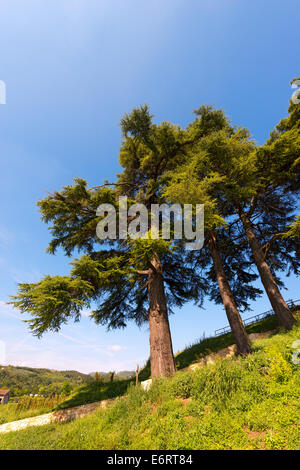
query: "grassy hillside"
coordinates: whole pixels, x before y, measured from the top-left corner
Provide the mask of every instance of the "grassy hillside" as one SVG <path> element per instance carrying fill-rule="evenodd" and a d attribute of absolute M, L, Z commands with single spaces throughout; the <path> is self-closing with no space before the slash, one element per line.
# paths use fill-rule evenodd
<path fill-rule="evenodd" d="M 213 352 L 216 352 L 235 343 L 232 333 L 228 333 L 215 337 L 202 338 L 195 342 L 176 354 L 175 357 L 176 366 L 178 370 L 182 369 L 194 363 L 199 361 L 200 358 Z M 278 328 L 278 321 L 276 316 L 272 315 L 245 328 L 248 334 L 269 331 Z M 139 376 L 140 381 L 150 378 L 150 362 L 149 360 Z M 298 311 L 299 307 L 296 307 L 291 310 Z"/>
<path fill-rule="evenodd" d="M 5 388 L 10 388 L 15 392 L 21 384 L 26 393 L 37 393 L 38 389 L 40 385 L 49 386 L 55 389 L 61 387 L 64 381 L 69 381 L 75 387 L 70 396 L 64 400 L 59 404 L 59 408 L 63 409 L 84 404 L 98 401 L 123 395 L 131 384 L 135 383 L 135 378 L 126 378 L 133 373 L 125 371 L 124 378 L 122 372 L 115 375 L 114 382 L 105 381 L 110 375 L 103 376 L 104 382 L 95 382 L 92 378 L 92 374 L 88 375 L 73 371 L 53 371 L 46 369 L 37 369 L 22 367 L 16 367 L 8 366 L 0 369 L 0 387 Z M 234 343 L 233 335 L 229 333 L 218 337 L 203 338 L 176 354 L 175 359 L 178 370 L 182 369 L 195 362 L 205 355 L 222 349 Z M 277 316 L 271 316 L 246 328 L 248 333 L 253 333 L 273 330 L 278 327 Z M 147 380 L 150 376 L 150 364 L 149 360 L 139 375 L 139 381 Z M 5 414 L 13 417 L 13 413 L 7 410 Z M 34 407 L 34 415 L 37 411 Z M 28 410 L 28 417 L 31 412 Z M 294 310 L 298 310 L 297 306 Z M 17 417 L 13 419 L 21 419 Z"/>
<path fill-rule="evenodd" d="M 39 369 L 27 367 L 4 366 L 0 366 L 0 388 L 5 389 L 7 388 L 11 390 L 13 395 L 20 395 L 24 394 L 37 393 L 40 387 L 48 387 L 52 385 L 54 392 L 62 386 L 64 382 L 68 382 L 75 387 L 92 380 L 91 376 L 75 371 L 60 371 L 45 369 Z"/>
<path fill-rule="evenodd" d="M 179 449 L 300 449 L 300 399 L 299 395 L 300 381 L 300 366 L 292 362 L 293 342 L 300 339 L 300 319 L 297 324 L 291 332 L 279 332 L 268 338 L 253 342 L 254 352 L 246 358 L 230 358 L 197 370 L 177 373 L 172 379 L 156 380 L 150 391 L 146 392 L 130 384 L 127 396 L 123 399 L 118 399 L 106 410 L 99 410 L 89 416 L 70 423 L 45 426 L 0 436 L 0 449 L 7 449 Z"/>
<path fill-rule="evenodd" d="M 79 387 L 73 391 L 73 393 L 64 401 L 59 405 L 58 409 L 64 409 L 80 405 L 117 397 L 125 394 L 129 386 L 134 381 L 130 380 L 122 380 L 111 382 L 105 382 L 103 383 L 94 381 Z"/>
<path fill-rule="evenodd" d="M 54 396 L 45 398 L 41 397 L 31 397 L 25 396 L 20 399 L 17 403 L 11 402 L 9 404 L 0 406 L 0 425 L 9 422 L 23 419 L 44 414 L 53 410 L 65 399 L 60 396 L 56 395 Z"/>
<path fill-rule="evenodd" d="M 130 384 L 135 382 L 135 379 L 129 379 L 125 381 L 116 381 L 112 384 L 108 383 L 103 384 L 94 382 L 83 385 L 74 390 L 73 394 L 64 402 L 60 406 L 60 408 L 67 408 L 71 406 L 76 406 L 81 404 L 90 403 L 108 398 L 113 398 L 120 395 L 123 395 Z M 231 333 L 219 336 L 220 337 L 203 338 L 195 343 L 187 347 L 182 351 L 177 353 L 175 357 L 176 365 L 178 370 L 182 369 L 198 361 L 202 357 L 212 352 L 215 352 L 228 346 L 234 344 L 234 339 Z M 278 328 L 277 316 L 271 316 L 245 328 L 249 334 L 273 330 Z M 149 360 L 139 375 L 139 381 L 147 380 L 150 376 L 150 363 Z"/>

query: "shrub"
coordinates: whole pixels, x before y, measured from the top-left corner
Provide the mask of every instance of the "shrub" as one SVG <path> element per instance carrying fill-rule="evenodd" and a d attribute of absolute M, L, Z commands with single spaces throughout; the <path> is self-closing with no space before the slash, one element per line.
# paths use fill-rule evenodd
<path fill-rule="evenodd" d="M 186 398 L 190 397 L 193 382 L 193 378 L 191 372 L 187 372 L 183 373 L 177 374 L 170 380 L 169 388 L 169 392 L 171 396 L 176 397 Z"/>
<path fill-rule="evenodd" d="M 269 360 L 269 368 L 270 374 L 275 381 L 280 383 L 287 382 L 291 378 L 292 374 L 292 368 L 291 366 L 284 357 L 281 351 L 278 350 L 275 346 L 271 345 L 266 347 L 265 350 L 267 356 Z"/>

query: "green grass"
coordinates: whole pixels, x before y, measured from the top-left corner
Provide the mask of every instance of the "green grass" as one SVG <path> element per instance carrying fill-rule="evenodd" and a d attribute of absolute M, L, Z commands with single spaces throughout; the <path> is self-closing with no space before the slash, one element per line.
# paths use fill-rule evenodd
<path fill-rule="evenodd" d="M 176 354 L 175 359 L 176 365 L 178 370 L 186 367 L 193 363 L 197 362 L 199 358 L 211 353 L 216 352 L 235 343 L 232 333 L 227 333 L 217 337 L 203 338 L 198 341 L 194 344 L 190 345 L 180 352 Z M 273 315 L 245 328 L 248 334 L 262 332 L 276 329 L 278 326 L 277 316 Z"/>
<path fill-rule="evenodd" d="M 114 398 L 125 394 L 129 385 L 131 382 L 131 380 L 119 380 L 121 381 L 107 382 L 102 383 L 100 382 L 92 382 L 77 388 L 70 396 L 58 406 L 58 409 L 63 409 L 94 402 L 104 400 L 110 398 Z"/>
<path fill-rule="evenodd" d="M 135 383 L 135 379 L 117 380 L 113 382 L 99 382 L 91 381 L 83 384 L 75 388 L 71 396 L 61 402 L 56 409 L 64 409 L 120 396 L 124 395 L 130 385 Z M 203 338 L 176 354 L 175 359 L 178 371 L 198 361 L 200 357 L 224 348 L 234 343 L 233 335 L 230 333 L 217 337 L 207 338 Z M 39 412 L 34 408 L 20 411 L 12 402 L 4 408 L 0 409 L 0 424 L 7 422 L 25 418 L 52 411 L 53 407 L 45 406 L 41 406 Z M 248 333 L 254 333 L 272 330 L 278 327 L 277 316 L 271 316 L 246 328 Z M 12 367 L 10 372 L 15 376 L 15 369 L 20 373 L 25 375 L 39 372 L 46 373 L 51 372 L 46 369 L 16 368 Z M 150 361 L 148 360 L 145 366 L 141 371 L 139 375 L 139 381 L 147 380 L 150 376 Z M 77 373 L 68 371 L 66 372 L 56 372 L 63 375 L 64 379 L 68 373 L 68 378 Z"/>
<path fill-rule="evenodd" d="M 35 416 L 49 412 L 55 409 L 63 399 L 59 395 L 54 397 L 45 398 L 41 397 L 22 397 L 17 404 L 12 402 L 5 405 L 0 405 L 0 425 L 9 422 L 27 418 Z"/>
<path fill-rule="evenodd" d="M 179 450 L 184 449 L 300 449 L 300 400 L 299 396 L 300 378 L 300 366 L 292 362 L 292 343 L 300 338 L 300 320 L 290 333 L 281 331 L 268 338 L 253 342 L 253 353 L 246 358 L 230 358 L 194 371 L 186 371 L 175 374 L 172 378 L 156 380 L 148 393 L 130 384 L 126 398 L 118 399 L 105 410 L 99 410 L 88 416 L 69 423 L 51 425 L 0 435 L 0 449 L 108 449 L 112 450 L 131 449 Z"/>

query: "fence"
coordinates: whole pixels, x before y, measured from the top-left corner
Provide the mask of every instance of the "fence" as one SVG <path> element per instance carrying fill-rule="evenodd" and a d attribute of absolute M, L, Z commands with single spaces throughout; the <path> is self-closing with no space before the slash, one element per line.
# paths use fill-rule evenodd
<path fill-rule="evenodd" d="M 267 311 L 247 318 L 243 320 L 243 322 L 244 326 L 248 326 L 270 316 L 274 315 L 275 313 L 273 309 Z M 218 336 L 231 332 L 231 330 L 230 326 L 227 326 L 222 328 L 215 330 L 215 336 Z M 300 304 L 300 299 L 296 300 L 291 300 L 291 299 L 286 302 L 289 307 L 292 308 Z"/>

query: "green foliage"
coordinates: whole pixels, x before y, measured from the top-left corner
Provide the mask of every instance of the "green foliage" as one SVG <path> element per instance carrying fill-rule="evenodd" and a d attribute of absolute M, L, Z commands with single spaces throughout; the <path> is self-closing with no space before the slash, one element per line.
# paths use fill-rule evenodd
<path fill-rule="evenodd" d="M 62 248 L 69 257 L 75 250 L 89 252 L 93 250 L 94 245 L 100 243 L 96 236 L 96 227 L 101 218 L 96 216 L 96 211 L 98 206 L 103 203 L 107 203 L 115 205 L 115 195 L 114 191 L 106 187 L 93 191 L 88 190 L 86 181 L 80 178 L 74 178 L 74 184 L 63 187 L 60 191 L 56 191 L 38 202 L 38 206 L 40 210 L 42 219 L 46 223 L 53 223 L 49 228 L 52 238 L 47 250 L 50 253 L 54 254 L 59 246 Z"/>
<path fill-rule="evenodd" d="M 292 368 L 289 362 L 285 359 L 283 355 L 275 346 L 272 345 L 268 347 L 267 346 L 266 351 L 267 356 L 269 359 L 269 370 L 270 374 L 275 381 L 282 382 L 287 382 L 291 378 L 292 374 Z"/>
<path fill-rule="evenodd" d="M 170 202 L 193 203 L 203 203 L 205 207 L 205 220 L 204 224 L 206 240 L 204 247 L 198 255 L 197 266 L 205 273 L 209 288 L 207 292 L 212 300 L 221 303 L 220 293 L 216 287 L 216 279 L 211 264 L 211 257 L 207 247 L 211 231 L 215 231 L 219 249 L 227 278 L 238 308 L 245 309 L 249 307 L 247 299 L 254 299 L 262 292 L 250 284 L 257 278 L 250 268 L 254 261 L 248 246 L 241 221 L 242 215 L 247 216 L 272 272 L 279 286 L 284 286 L 275 273 L 282 272 L 299 274 L 299 244 L 296 239 L 282 236 L 290 228 L 288 235 L 292 236 L 297 233 L 297 222 L 291 226 L 296 208 L 296 199 L 299 188 L 299 156 L 300 152 L 299 113 L 299 105 L 291 108 L 289 122 L 281 123 L 279 132 L 263 146 L 258 146 L 251 138 L 248 129 L 231 126 L 229 121 L 221 110 L 214 110 L 210 107 L 202 107 L 198 112 L 198 119 L 192 124 L 191 128 L 203 127 L 201 135 L 187 151 L 180 164 L 165 175 L 166 179 L 163 194 Z"/>
<path fill-rule="evenodd" d="M 295 221 L 288 227 L 288 231 L 283 235 L 284 238 L 288 237 L 295 238 L 300 238 L 300 215 L 298 215 Z"/>
<path fill-rule="evenodd" d="M 200 180 L 197 176 L 197 162 L 198 161 L 190 160 L 184 167 L 179 167 L 179 169 L 170 173 L 168 183 L 165 187 L 163 193 L 167 200 L 173 203 L 188 204 L 204 204 L 205 215 L 204 220 L 206 230 L 209 230 L 225 226 L 226 224 L 224 219 L 218 211 L 217 200 L 210 196 L 211 189 L 222 182 L 224 178 L 215 174 L 212 174 Z"/>
<path fill-rule="evenodd" d="M 80 317 L 80 313 L 83 308 L 89 305 L 89 300 L 94 290 L 90 283 L 79 278 L 72 278 L 65 276 L 47 276 L 39 282 L 34 284 L 19 284 L 19 288 L 18 295 L 13 297 L 13 301 L 11 303 L 23 313 L 28 312 L 34 317 L 29 320 L 25 320 L 29 325 L 34 334 L 39 337 L 47 330 L 58 331 L 63 324 L 73 317 L 75 321 L 79 321 Z"/>
<path fill-rule="evenodd" d="M 171 383 L 170 390 L 170 395 L 175 397 L 184 398 L 189 398 L 191 395 L 191 391 L 193 384 L 192 375 L 188 372 L 184 372 L 180 374 L 176 374 Z"/>
<path fill-rule="evenodd" d="M 70 395 L 73 389 L 72 385 L 68 382 L 66 382 L 68 381 L 64 382 L 61 388 L 61 392 L 60 392 L 62 397 L 65 397 Z"/>

